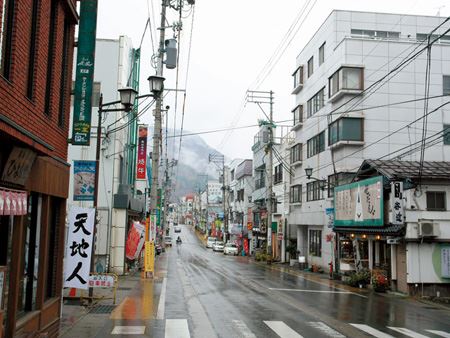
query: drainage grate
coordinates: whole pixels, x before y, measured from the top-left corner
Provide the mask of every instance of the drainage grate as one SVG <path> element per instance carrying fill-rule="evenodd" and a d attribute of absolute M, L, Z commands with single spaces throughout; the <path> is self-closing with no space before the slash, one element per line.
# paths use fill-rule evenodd
<path fill-rule="evenodd" d="M 95 305 L 89 312 L 89 313 L 106 314 L 110 313 L 115 309 L 116 305 Z"/>

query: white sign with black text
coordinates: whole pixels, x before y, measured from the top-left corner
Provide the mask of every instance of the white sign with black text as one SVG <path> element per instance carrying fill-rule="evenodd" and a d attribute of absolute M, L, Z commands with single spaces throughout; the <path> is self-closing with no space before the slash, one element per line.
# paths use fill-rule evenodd
<path fill-rule="evenodd" d="M 95 208 L 83 208 L 72 206 L 69 212 L 68 221 L 68 237 L 66 245 L 65 267 L 64 276 L 64 287 L 83 289 L 88 289 L 88 285 L 92 250 L 92 245 L 95 217 Z"/>
<path fill-rule="evenodd" d="M 403 195 L 403 182 L 391 182 L 391 212 L 392 218 L 391 223 L 397 225 L 401 225 L 404 223 L 404 219 L 405 215 L 404 216 Z"/>

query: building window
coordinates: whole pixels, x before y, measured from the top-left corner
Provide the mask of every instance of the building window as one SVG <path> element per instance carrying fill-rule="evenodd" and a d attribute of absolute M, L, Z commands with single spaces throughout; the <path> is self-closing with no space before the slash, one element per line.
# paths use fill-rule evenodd
<path fill-rule="evenodd" d="M 293 124 L 294 126 L 298 124 L 299 123 L 303 122 L 303 105 L 299 105 L 294 109 L 292 110 L 294 123 Z"/>
<path fill-rule="evenodd" d="M 231 181 L 234 181 L 235 179 L 235 170 L 234 169 L 230 171 L 232 172 L 230 173 L 231 177 Z"/>
<path fill-rule="evenodd" d="M 341 185 L 347 184 L 352 182 L 356 174 L 355 173 L 347 172 L 340 172 L 342 173 L 338 173 L 331 175 L 328 176 L 328 197 L 333 197 L 334 195 L 334 187 Z"/>
<path fill-rule="evenodd" d="M 319 134 L 313 137 L 307 141 L 307 154 L 308 158 L 309 158 L 325 150 L 325 131 L 324 131 Z"/>
<path fill-rule="evenodd" d="M 443 78 L 443 95 L 450 95 L 450 75 L 444 75 Z"/>
<path fill-rule="evenodd" d="M 47 66 L 47 77 L 46 82 L 45 103 L 44 113 L 51 116 L 51 96 L 53 80 L 53 70 L 56 40 L 57 24 L 57 8 L 58 4 L 57 0 L 51 0 L 51 8 L 49 24 L 49 39 L 48 43 Z"/>
<path fill-rule="evenodd" d="M 325 45 L 325 41 L 319 48 L 319 66 L 323 64 L 324 62 Z"/>
<path fill-rule="evenodd" d="M 308 112 L 308 117 L 310 117 L 320 110 L 320 109 L 324 107 L 324 99 L 325 87 L 318 92 L 310 99 L 309 99 L 307 103 Z"/>
<path fill-rule="evenodd" d="M 436 43 L 442 43 L 449 44 L 450 42 L 450 35 L 437 35 L 433 34 L 431 35 L 424 33 L 417 33 L 416 36 L 417 41 L 422 42 L 427 41 L 429 36 L 430 40 L 430 41 L 434 41 Z"/>
<path fill-rule="evenodd" d="M 310 255 L 318 257 L 321 257 L 322 234 L 322 230 L 309 230 L 309 251 Z"/>
<path fill-rule="evenodd" d="M 290 203 L 301 203 L 302 201 L 302 185 L 295 185 L 290 187 Z"/>
<path fill-rule="evenodd" d="M 445 192 L 435 191 L 429 191 L 426 193 L 427 209 L 429 211 L 445 211 L 446 209 L 446 194 Z"/>
<path fill-rule="evenodd" d="M 328 130 L 328 144 L 331 145 L 336 143 L 340 141 L 363 141 L 363 119 L 359 118 L 340 118 L 329 125 Z"/>
<path fill-rule="evenodd" d="M 333 96 L 341 90 L 363 90 L 363 68 L 351 67 L 342 67 L 332 75 L 329 79 L 329 97 Z"/>
<path fill-rule="evenodd" d="M 298 87 L 296 86 L 303 85 L 303 66 L 299 66 L 296 71 L 292 74 L 294 82 L 294 89 Z"/>
<path fill-rule="evenodd" d="M 255 189 L 260 189 L 265 187 L 265 169 L 260 169 L 262 170 L 257 170 L 255 174 L 256 179 L 255 180 Z"/>
<path fill-rule="evenodd" d="M 312 75 L 314 71 L 314 67 L 313 63 L 314 59 L 313 56 L 308 60 L 307 65 L 308 78 Z"/>
<path fill-rule="evenodd" d="M 443 144 L 446 145 L 450 145 L 450 125 L 444 125 L 443 140 Z"/>
<path fill-rule="evenodd" d="M 291 164 L 292 164 L 296 162 L 302 161 L 302 145 L 303 144 L 299 143 L 290 148 L 290 158 Z"/>
<path fill-rule="evenodd" d="M 400 33 L 398 32 L 384 31 L 366 30 L 356 29 L 351 29 L 351 35 L 357 37 L 365 37 L 382 39 L 383 38 L 397 39 L 400 37 Z"/>
<path fill-rule="evenodd" d="M 60 92 L 59 110 L 58 121 L 58 125 L 63 128 L 65 121 L 65 112 L 66 95 L 70 94 L 67 92 L 68 77 L 69 55 L 70 55 L 71 29 L 70 23 L 65 19 L 64 28 L 63 43 L 62 58 L 61 69 Z"/>
<path fill-rule="evenodd" d="M 307 201 L 314 201 L 323 199 L 323 192 L 320 181 L 315 181 L 313 182 L 307 183 Z"/>
<path fill-rule="evenodd" d="M 33 0 L 32 10 L 31 15 L 31 24 L 29 48 L 28 70 L 27 89 L 27 96 L 29 99 L 33 99 L 34 81 L 35 70 L 36 48 L 36 39 L 38 16 L 38 12 L 40 0 Z"/>
<path fill-rule="evenodd" d="M 282 164 L 278 164 L 280 165 L 275 166 L 274 180 L 274 184 L 277 184 L 282 182 L 283 178 L 283 168 Z"/>
<path fill-rule="evenodd" d="M 7 79 L 10 79 L 10 75 L 12 59 L 12 40 L 14 21 L 14 16 L 15 0 L 3 0 L 1 9 L 0 24 L 0 67 L 1 75 Z"/>

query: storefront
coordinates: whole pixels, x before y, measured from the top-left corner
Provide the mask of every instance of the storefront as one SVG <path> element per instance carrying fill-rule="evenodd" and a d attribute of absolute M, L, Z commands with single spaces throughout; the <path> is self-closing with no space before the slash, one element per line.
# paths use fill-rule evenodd
<path fill-rule="evenodd" d="M 0 330 L 2 326 L 6 337 L 23 336 L 33 333 L 45 331 L 51 336 L 55 336 L 59 326 L 63 266 L 66 198 L 68 193 L 69 167 L 66 163 L 60 162 L 47 156 L 42 156 L 34 150 L 26 147 L 6 137 L 0 137 L 2 145 L 0 155 L 0 278 Z"/>

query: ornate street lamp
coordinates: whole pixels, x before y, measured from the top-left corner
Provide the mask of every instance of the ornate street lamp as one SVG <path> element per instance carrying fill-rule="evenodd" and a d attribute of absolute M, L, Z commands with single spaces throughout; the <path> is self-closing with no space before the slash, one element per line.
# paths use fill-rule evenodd
<path fill-rule="evenodd" d="M 313 169 L 311 167 L 307 167 L 306 169 L 305 167 L 305 173 L 307 177 L 307 179 L 310 179 L 311 178 Z"/>
<path fill-rule="evenodd" d="M 159 97 L 163 91 L 165 78 L 160 76 L 154 75 L 148 77 L 150 92 L 152 92 L 154 95 Z"/>
<path fill-rule="evenodd" d="M 125 88 L 118 89 L 120 96 L 120 101 L 123 106 L 124 106 L 126 111 L 129 111 L 133 105 L 137 96 L 138 92 L 134 89 L 129 87 L 123 87 Z"/>

